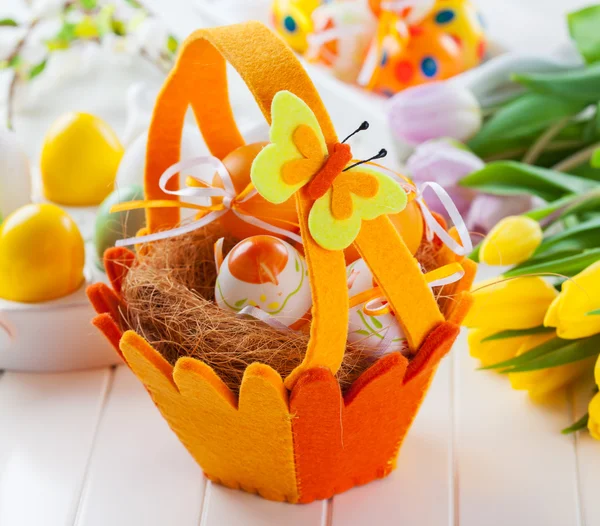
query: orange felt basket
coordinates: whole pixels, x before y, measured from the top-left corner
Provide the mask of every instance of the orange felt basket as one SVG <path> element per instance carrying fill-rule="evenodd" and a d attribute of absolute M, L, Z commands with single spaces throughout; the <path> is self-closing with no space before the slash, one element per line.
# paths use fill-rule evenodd
<path fill-rule="evenodd" d="M 157 407 L 210 480 L 274 500 L 304 503 L 326 498 L 360 484 L 385 476 L 393 469 L 398 450 L 418 410 L 438 364 L 454 342 L 471 301 L 469 290 L 475 267 L 465 264 L 465 275 L 448 294 L 454 298 L 439 308 L 417 263 L 387 216 L 364 222 L 354 245 L 368 264 L 402 326 L 414 355 L 410 361 L 399 353 L 388 354 L 363 373 L 343 396 L 336 378 L 346 347 L 349 303 L 343 252 L 325 250 L 310 237 L 307 222 L 312 201 L 302 191 L 295 194 L 313 298 L 312 318 L 309 343 L 303 363 L 284 379 L 267 364 L 254 363 L 245 370 L 238 398 L 207 364 L 192 358 L 180 358 L 173 367 L 138 334 L 119 328 L 119 310 L 122 306 L 121 285 L 136 258 L 126 249 L 110 249 L 104 258 L 112 289 L 101 283 L 90 288 L 89 297 L 99 313 L 94 322 L 114 346 L 151 395 Z M 221 159 L 244 143 L 234 121 L 227 90 L 226 61 L 233 65 L 247 84 L 268 122 L 271 118 L 271 102 L 276 93 L 286 89 L 303 100 L 315 113 L 328 144 L 337 143 L 336 133 L 316 89 L 292 52 L 261 23 L 250 23 L 197 31 L 183 44 L 176 65 L 159 94 L 149 132 L 146 165 L 146 198 L 151 199 L 175 199 L 159 189 L 159 178 L 164 171 L 179 160 L 179 144 L 185 113 L 190 104 L 211 153 Z M 150 232 L 179 224 L 179 213 L 177 208 L 151 209 L 147 211 Z M 455 254 L 439 252 L 448 264 L 456 260 Z"/>

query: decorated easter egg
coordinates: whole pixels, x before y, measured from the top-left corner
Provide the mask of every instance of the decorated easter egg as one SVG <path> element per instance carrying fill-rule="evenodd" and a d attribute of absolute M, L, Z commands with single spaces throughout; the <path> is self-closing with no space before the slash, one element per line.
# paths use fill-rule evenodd
<path fill-rule="evenodd" d="M 220 267 L 215 287 L 216 302 L 222 309 L 239 312 L 247 306 L 257 307 L 286 326 L 296 328 L 306 320 L 312 303 L 310 286 L 306 264 L 303 257 L 288 243 L 272 236 L 260 235 L 248 238 L 237 244 L 227 255 Z"/>
<path fill-rule="evenodd" d="M 349 343 L 358 343 L 372 349 L 374 353 L 387 353 L 406 350 L 407 346 L 405 335 L 400 325 L 392 313 L 387 313 L 379 315 L 369 315 L 365 313 L 365 308 L 370 302 L 366 301 L 350 308 L 349 316 L 348 339 Z M 347 273 L 350 301 L 359 294 L 372 289 L 376 286 L 372 273 L 363 259 L 359 259 L 347 267 Z M 376 305 L 377 309 L 385 305 Z"/>
<path fill-rule="evenodd" d="M 408 87 L 433 81 L 445 80 L 479 64 L 485 52 L 485 40 L 478 13 L 469 0 L 438 0 L 425 17 L 418 22 L 412 21 L 411 16 L 391 11 L 381 11 L 376 36 L 373 41 L 358 80 L 360 84 L 372 90 L 388 96 Z"/>
<path fill-rule="evenodd" d="M 382 12 L 386 11 L 390 11 L 400 16 L 411 24 L 415 24 L 419 22 L 429 14 L 436 4 L 436 0 L 369 0 L 368 3 L 373 13 L 377 16 L 381 16 Z"/>
<path fill-rule="evenodd" d="M 0 128 L 0 220 L 13 212 L 20 207 L 30 202 L 31 198 L 31 182 L 29 162 L 25 153 L 19 143 L 14 133 L 4 128 Z"/>
<path fill-rule="evenodd" d="M 293 196 L 285 202 L 277 205 L 267 201 L 257 193 L 251 198 L 236 205 L 239 212 L 288 231 L 297 232 L 299 228 L 295 200 Z M 229 173 L 236 191 L 239 195 L 250 183 L 250 172 L 253 161 L 258 154 L 268 143 L 263 142 L 246 145 L 235 150 L 223 159 L 223 163 Z M 246 222 L 230 211 L 220 218 L 220 222 L 231 235 L 239 239 L 243 239 L 251 236 L 264 234 L 277 235 Z M 222 188 L 223 184 L 219 175 L 215 174 L 212 184 Z M 221 196 L 213 199 L 213 204 L 220 204 L 222 200 Z"/>
<path fill-rule="evenodd" d="M 84 281 L 83 271 L 85 260 L 84 242 L 78 228 L 69 215 L 56 205 L 50 204 L 29 204 L 17 210 L 7 217 L 0 227 L 0 298 L 16 302 L 35 303 L 43 302 L 69 295 L 78 289 Z"/>
<path fill-rule="evenodd" d="M 275 0 L 272 9 L 273 24 L 275 28 L 288 44 L 291 48 L 300 53 L 304 53 L 307 48 L 307 35 L 313 31 L 312 13 L 320 5 L 328 2 L 328 0 Z"/>
<path fill-rule="evenodd" d="M 76 206 L 90 206 L 100 204 L 113 190 L 118 167 L 123 155 L 123 149 L 115 132 L 102 120 L 92 115 L 84 113 L 69 113 L 59 118 L 51 127 L 45 137 L 41 157 L 41 172 L 44 195 L 48 200 L 65 205 Z"/>
<path fill-rule="evenodd" d="M 95 233 L 94 240 L 96 251 L 96 262 L 99 268 L 103 268 L 103 256 L 105 251 L 109 248 L 114 247 L 117 240 L 133 237 L 145 226 L 145 211 L 141 209 L 129 211 L 111 213 L 110 211 L 113 206 L 120 203 L 144 199 L 144 192 L 142 187 L 138 185 L 125 187 L 119 187 L 104 200 L 98 209 L 95 226 Z"/>
<path fill-rule="evenodd" d="M 312 15 L 314 28 L 311 34 L 307 36 L 308 48 L 304 56 L 308 61 L 321 64 L 329 68 L 334 75 L 347 82 L 354 82 L 359 73 L 376 27 L 376 20 L 364 1 L 351 1 L 326 3 L 315 9 Z"/>

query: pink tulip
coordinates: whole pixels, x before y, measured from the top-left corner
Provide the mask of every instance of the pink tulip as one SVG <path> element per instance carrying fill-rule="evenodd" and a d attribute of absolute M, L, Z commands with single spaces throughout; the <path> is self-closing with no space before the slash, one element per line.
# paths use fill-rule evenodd
<path fill-rule="evenodd" d="M 446 81 L 426 84 L 413 87 L 400 92 L 389 100 L 389 121 L 393 133 L 399 141 L 415 146 L 432 139 L 447 137 L 464 142 L 474 136 L 480 129 L 482 122 L 481 110 L 477 100 L 470 90 L 454 82 Z"/>
<path fill-rule="evenodd" d="M 455 144 L 449 140 L 438 140 L 427 142 L 417 147 L 414 153 L 408 160 L 406 166 L 410 176 L 417 186 L 429 181 L 437 182 L 449 193 L 462 216 L 468 213 L 472 200 L 477 196 L 475 191 L 459 186 L 458 182 L 467 175 L 484 167 L 484 162 L 475 155 L 460 145 Z M 427 204 L 431 210 L 445 215 L 445 208 L 435 200 Z"/>
<path fill-rule="evenodd" d="M 523 214 L 538 205 L 534 196 L 524 195 L 500 196 L 484 194 L 479 194 L 473 201 L 466 219 L 467 226 L 471 232 L 476 232 L 482 234 L 487 234 L 501 219 L 510 216 Z"/>

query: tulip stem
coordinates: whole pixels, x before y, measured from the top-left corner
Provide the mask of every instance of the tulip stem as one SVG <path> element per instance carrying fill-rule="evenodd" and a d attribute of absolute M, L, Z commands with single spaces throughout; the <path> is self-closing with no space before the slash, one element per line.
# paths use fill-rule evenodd
<path fill-rule="evenodd" d="M 544 150 L 546 152 L 554 152 L 571 149 L 582 146 L 584 144 L 580 141 L 572 140 L 562 140 L 549 143 Z M 484 162 L 490 162 L 500 160 L 515 158 L 527 153 L 528 148 L 515 148 L 517 149 L 509 150 L 488 156 L 484 158 Z"/>
<path fill-rule="evenodd" d="M 590 160 L 596 150 L 600 148 L 600 142 L 592 145 L 584 149 L 565 159 L 559 163 L 552 167 L 553 170 L 563 172 L 568 172 L 574 168 Z"/>
<path fill-rule="evenodd" d="M 551 142 L 565 127 L 569 123 L 571 119 L 570 117 L 565 117 L 551 126 L 537 139 L 524 156 L 522 162 L 528 164 L 533 164 L 545 150 L 546 148 Z"/>

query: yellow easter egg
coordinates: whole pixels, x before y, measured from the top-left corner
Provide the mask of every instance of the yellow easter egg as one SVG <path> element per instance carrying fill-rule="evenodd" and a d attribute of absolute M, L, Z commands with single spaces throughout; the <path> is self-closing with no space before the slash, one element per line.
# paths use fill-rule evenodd
<path fill-rule="evenodd" d="M 15 211 L 0 226 L 0 298 L 12 301 L 28 303 L 38 303 L 66 296 L 79 288 L 84 280 L 83 272 L 85 260 L 84 242 L 77 226 L 68 214 L 56 205 L 48 204 L 29 204 Z"/>
<path fill-rule="evenodd" d="M 124 150 L 117 136 L 107 123 L 92 115 L 84 113 L 69 113 L 61 117 L 52 125 L 45 138 L 41 156 L 41 171 L 44 195 L 49 200 L 60 204 L 72 206 L 86 206 L 99 205 L 113 190 L 117 172 Z"/>

